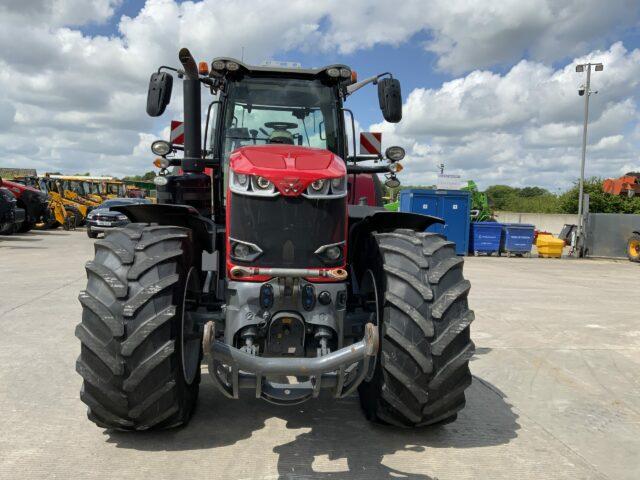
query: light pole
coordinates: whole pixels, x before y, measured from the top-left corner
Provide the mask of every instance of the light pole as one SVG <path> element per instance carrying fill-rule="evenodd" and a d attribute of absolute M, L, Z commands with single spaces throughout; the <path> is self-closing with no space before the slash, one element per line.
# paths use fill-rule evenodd
<path fill-rule="evenodd" d="M 576 72 L 581 73 L 586 70 L 586 84 L 579 87 L 578 94 L 585 97 L 584 104 L 584 120 L 582 146 L 581 171 L 579 184 L 578 225 L 576 243 L 578 255 L 582 256 L 583 231 L 584 227 L 583 216 L 584 179 L 585 171 L 586 149 L 587 143 L 587 132 L 589 108 L 589 98 L 592 93 L 597 93 L 597 91 L 592 92 L 590 89 L 591 67 L 593 66 L 596 71 L 603 71 L 603 63 L 586 63 L 576 65 Z"/>

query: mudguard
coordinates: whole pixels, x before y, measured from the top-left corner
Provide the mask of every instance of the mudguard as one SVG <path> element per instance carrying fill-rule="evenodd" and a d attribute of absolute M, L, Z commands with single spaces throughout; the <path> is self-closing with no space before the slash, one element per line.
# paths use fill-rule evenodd
<path fill-rule="evenodd" d="M 161 225 L 168 225 L 185 227 L 191 229 L 194 233 L 194 241 L 209 253 L 213 253 L 215 249 L 216 226 L 212 220 L 202 216 L 199 213 L 194 207 L 186 205 L 158 204 L 137 204 L 135 205 L 127 205 L 112 207 L 111 210 L 117 211 L 126 215 L 132 222 L 151 223 L 155 223 Z"/>
<path fill-rule="evenodd" d="M 392 212 L 388 211 L 382 207 L 373 207 L 365 205 L 349 205 L 349 237 L 348 241 L 349 249 L 349 257 L 353 263 L 353 256 L 363 252 L 363 242 L 371 232 L 387 232 L 403 228 L 420 232 L 424 231 L 431 225 L 435 223 L 445 224 L 444 220 L 437 217 L 407 212 Z"/>
<path fill-rule="evenodd" d="M 388 211 L 382 207 L 373 207 L 365 205 L 349 205 L 348 210 L 350 237 L 358 232 L 363 233 L 390 231 L 395 229 L 402 228 L 418 231 L 423 231 L 431 225 L 435 223 L 445 224 L 443 219 L 437 217 L 407 212 L 392 212 Z"/>

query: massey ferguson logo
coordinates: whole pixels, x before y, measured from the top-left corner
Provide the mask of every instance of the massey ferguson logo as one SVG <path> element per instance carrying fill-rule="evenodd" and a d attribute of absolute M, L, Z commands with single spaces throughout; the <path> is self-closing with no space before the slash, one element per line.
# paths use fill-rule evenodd
<path fill-rule="evenodd" d="M 302 183 L 299 179 L 295 178 L 284 178 L 278 182 L 279 189 L 285 196 L 297 196 L 302 190 Z"/>

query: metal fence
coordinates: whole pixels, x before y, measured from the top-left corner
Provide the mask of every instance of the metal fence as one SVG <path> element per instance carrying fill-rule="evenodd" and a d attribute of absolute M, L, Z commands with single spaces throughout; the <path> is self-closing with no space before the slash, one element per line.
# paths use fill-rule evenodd
<path fill-rule="evenodd" d="M 638 231 L 640 228 L 640 215 L 628 214 L 619 214 L 589 213 L 586 217 L 585 229 L 586 235 L 585 252 L 585 256 L 597 257 L 626 258 L 627 242 L 633 231 Z"/>

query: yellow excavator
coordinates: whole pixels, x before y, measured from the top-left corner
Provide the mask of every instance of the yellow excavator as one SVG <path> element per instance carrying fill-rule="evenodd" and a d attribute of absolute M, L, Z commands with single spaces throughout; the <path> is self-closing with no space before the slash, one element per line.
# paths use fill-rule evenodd
<path fill-rule="evenodd" d="M 72 205 L 66 205 L 60 195 L 56 192 L 52 192 L 47 189 L 45 182 L 41 182 L 38 177 L 25 176 L 14 179 L 16 182 L 21 183 L 27 186 L 35 188 L 47 193 L 48 199 L 49 214 L 44 218 L 44 222 L 36 225 L 37 228 L 44 229 L 52 229 L 61 226 L 66 230 L 73 229 L 80 223 L 82 216 L 79 210 Z"/>
<path fill-rule="evenodd" d="M 104 200 L 114 198 L 123 197 L 127 197 L 127 192 L 125 183 L 113 177 L 107 176 L 81 176 L 77 175 L 73 176 L 53 174 L 45 174 L 45 176 L 51 179 L 63 181 L 63 185 L 66 191 L 73 191 L 81 197 L 87 200 L 100 203 Z"/>
<path fill-rule="evenodd" d="M 74 229 L 79 220 L 79 213 L 72 208 L 67 208 L 60 199 L 49 194 L 49 207 L 51 214 L 49 220 L 40 227 L 47 229 L 62 226 L 65 230 Z"/>
<path fill-rule="evenodd" d="M 45 178 L 55 181 L 62 187 L 62 191 L 58 191 L 67 199 L 92 207 L 96 207 L 102 203 L 103 197 L 97 193 L 98 191 L 97 185 L 93 188 L 90 179 L 92 177 L 45 174 Z"/>
<path fill-rule="evenodd" d="M 73 200 L 65 195 L 65 190 L 60 180 L 49 178 L 45 176 L 40 178 L 41 190 L 45 187 L 48 194 L 55 199 L 60 201 L 65 207 L 65 209 L 73 212 L 76 216 L 76 225 L 80 226 L 84 224 L 88 213 L 93 209 L 93 206 L 89 205 L 89 202 L 81 199 Z"/>

